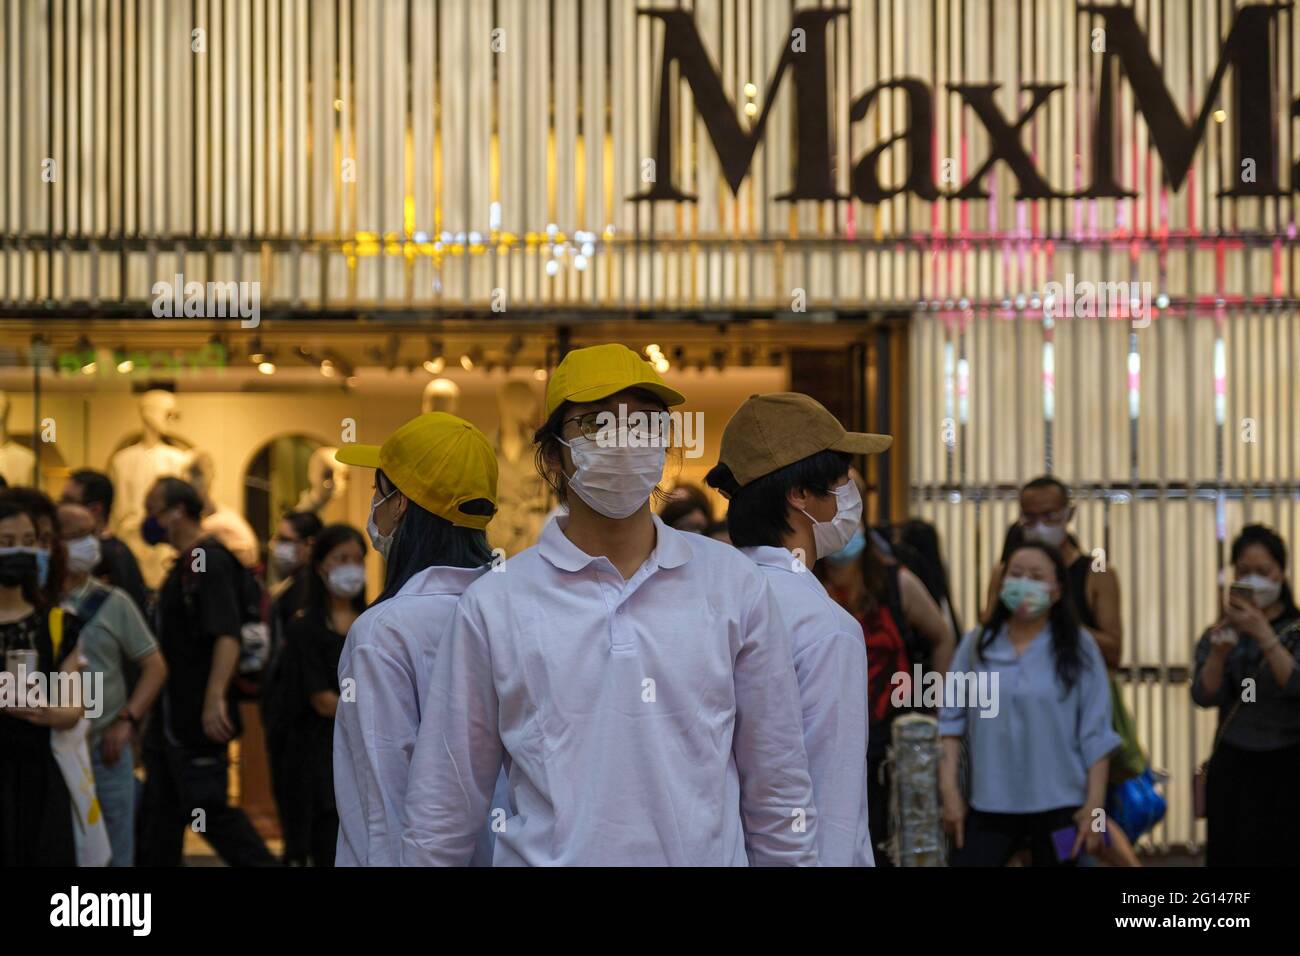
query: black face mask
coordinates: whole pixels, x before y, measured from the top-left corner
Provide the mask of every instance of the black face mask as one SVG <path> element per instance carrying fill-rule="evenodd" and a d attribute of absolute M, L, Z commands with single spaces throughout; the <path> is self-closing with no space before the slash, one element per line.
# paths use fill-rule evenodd
<path fill-rule="evenodd" d="M 15 587 L 29 581 L 34 580 L 37 572 L 36 555 L 29 551 L 11 551 L 7 553 L 0 553 L 0 586 L 7 587 Z"/>

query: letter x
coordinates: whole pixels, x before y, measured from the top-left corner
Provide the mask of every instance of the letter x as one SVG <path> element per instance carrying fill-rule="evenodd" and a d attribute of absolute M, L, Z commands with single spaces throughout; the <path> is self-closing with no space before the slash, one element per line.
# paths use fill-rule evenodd
<path fill-rule="evenodd" d="M 948 89 L 959 94 L 972 108 L 990 134 L 993 148 L 986 161 L 954 197 L 960 199 L 988 199 L 988 195 L 981 187 L 981 181 L 996 161 L 1003 160 L 1009 165 L 1016 177 L 1019 189 L 1015 199 L 1038 199 L 1065 198 L 1068 194 L 1056 192 L 1041 176 L 1023 147 L 1020 138 L 1020 130 L 1052 93 L 1064 88 L 1064 84 L 1026 84 L 1021 88 L 1034 94 L 1028 107 L 1013 126 L 1009 125 L 993 99 L 1001 84 L 949 84 Z"/>

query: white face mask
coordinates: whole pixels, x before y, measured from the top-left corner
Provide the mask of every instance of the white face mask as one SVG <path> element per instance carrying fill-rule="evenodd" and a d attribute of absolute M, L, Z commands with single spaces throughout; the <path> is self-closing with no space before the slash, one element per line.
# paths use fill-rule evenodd
<path fill-rule="evenodd" d="M 643 506 L 662 477 L 666 456 L 665 446 L 638 447 L 602 446 L 594 440 L 580 436 L 569 442 L 560 439 L 571 451 L 576 473 L 568 481 L 568 488 L 594 510 L 607 517 L 617 519 L 626 518 Z"/>
<path fill-rule="evenodd" d="M 376 508 L 394 494 L 398 490 L 394 488 L 390 493 L 379 500 L 372 503 L 367 524 L 367 532 L 372 545 L 379 554 L 386 560 L 392 545 L 395 531 L 385 535 L 379 532 L 375 519 Z"/>
<path fill-rule="evenodd" d="M 816 553 L 818 559 L 838 552 L 847 545 L 860 525 L 863 510 L 862 501 L 855 482 L 850 479 L 832 491 L 836 499 L 837 512 L 830 522 L 819 522 L 804 510 L 799 509 L 812 522 Z"/>
<path fill-rule="evenodd" d="M 327 586 L 332 594 L 341 598 L 351 598 L 360 593 L 364 589 L 366 576 L 364 567 L 359 564 L 345 564 L 338 565 L 331 569 L 328 575 Z"/>
<path fill-rule="evenodd" d="M 297 544 L 285 541 L 278 541 L 273 544 L 271 556 L 272 563 L 278 573 L 282 575 L 286 575 L 297 569 L 300 564 Z"/>
<path fill-rule="evenodd" d="M 1024 536 L 1026 541 L 1041 543 L 1053 548 L 1059 548 L 1066 538 L 1066 528 L 1062 525 L 1050 525 L 1043 523 L 1024 526 Z"/>
<path fill-rule="evenodd" d="M 1263 609 L 1269 607 L 1280 599 L 1281 583 L 1262 576 L 1252 574 L 1237 579 L 1237 583 L 1248 585 L 1252 588 L 1252 599 L 1257 608 Z"/>
<path fill-rule="evenodd" d="M 91 572 L 101 561 L 101 551 L 100 540 L 92 534 L 73 539 L 65 542 L 68 569 L 74 573 Z"/>

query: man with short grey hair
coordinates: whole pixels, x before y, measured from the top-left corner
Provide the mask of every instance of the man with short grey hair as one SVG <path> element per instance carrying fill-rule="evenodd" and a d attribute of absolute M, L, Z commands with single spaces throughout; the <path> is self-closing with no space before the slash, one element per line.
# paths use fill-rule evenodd
<path fill-rule="evenodd" d="M 123 589 L 97 581 L 91 574 L 102 558 L 93 514 L 81 504 L 63 503 L 58 511 L 62 539 L 67 553 L 67 572 L 64 579 L 63 604 L 84 621 L 77 644 L 88 675 L 103 675 L 99 714 L 90 718 L 89 744 L 97 795 L 103 813 L 112 852 L 112 866 L 132 866 L 134 859 L 134 826 L 135 790 L 133 745 L 137 742 L 137 730 L 166 680 L 167 669 L 154 637 L 134 601 Z M 130 688 L 127 672 L 138 667 L 138 677 Z"/>

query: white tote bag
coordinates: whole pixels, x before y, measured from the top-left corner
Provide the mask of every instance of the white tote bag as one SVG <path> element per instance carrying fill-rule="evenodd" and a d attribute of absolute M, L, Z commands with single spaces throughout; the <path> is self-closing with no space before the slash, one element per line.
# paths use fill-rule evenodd
<path fill-rule="evenodd" d="M 65 730 L 51 730 L 51 749 L 66 784 L 71 803 L 77 864 L 81 867 L 106 867 L 111 860 L 111 847 L 106 826 L 96 792 L 88 742 L 90 721 L 83 715 L 73 727 Z M 49 629 L 55 660 L 59 660 L 59 652 L 63 637 L 63 609 L 55 606 L 49 613 Z"/>
<path fill-rule="evenodd" d="M 83 716 L 73 727 L 66 730 L 51 730 L 52 752 L 65 781 L 71 799 L 77 862 L 80 867 L 106 867 L 111 859 L 111 847 L 107 830 L 95 789 L 95 782 L 88 747 L 89 720 Z"/>

